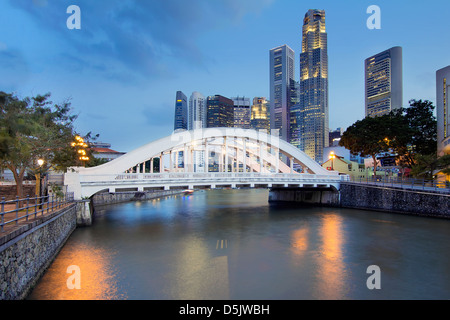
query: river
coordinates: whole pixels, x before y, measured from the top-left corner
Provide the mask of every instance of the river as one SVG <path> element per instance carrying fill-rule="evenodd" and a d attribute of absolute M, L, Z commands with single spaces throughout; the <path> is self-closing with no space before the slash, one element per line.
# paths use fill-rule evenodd
<path fill-rule="evenodd" d="M 188 196 L 181 195 L 143 202 L 132 202 L 102 207 L 98 210 L 94 225 L 76 229 L 28 298 L 41 300 L 106 299 L 202 300 L 207 299 L 291 300 L 296 299 L 450 299 L 450 221 L 446 220 L 361 210 L 323 207 L 302 207 L 297 204 L 268 204 L 268 190 L 262 189 L 199 190 Z M 80 289 L 74 288 L 77 283 Z"/>

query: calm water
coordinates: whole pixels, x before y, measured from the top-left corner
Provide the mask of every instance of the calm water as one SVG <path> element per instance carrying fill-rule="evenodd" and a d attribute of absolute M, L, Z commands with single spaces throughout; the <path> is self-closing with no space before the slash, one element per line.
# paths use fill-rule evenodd
<path fill-rule="evenodd" d="M 268 191 L 261 189 L 199 191 L 190 196 L 178 196 L 146 202 L 135 202 L 105 207 L 100 213 L 92 227 L 76 229 L 54 262 L 31 294 L 28 299 L 313 299 L 450 299 L 450 221 L 358 210 L 273 205 L 268 203 Z M 366 269 L 371 265 L 378 265 L 381 271 L 381 289 L 368 290 L 366 283 L 369 276 Z M 81 289 L 68 289 L 67 282 L 72 273 L 67 272 L 68 266 L 79 266 Z"/>

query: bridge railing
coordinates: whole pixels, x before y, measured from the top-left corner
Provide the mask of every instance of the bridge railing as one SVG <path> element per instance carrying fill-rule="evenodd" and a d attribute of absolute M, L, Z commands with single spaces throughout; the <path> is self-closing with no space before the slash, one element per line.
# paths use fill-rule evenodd
<path fill-rule="evenodd" d="M 112 174 L 90 175 L 80 175 L 80 183 L 95 182 L 128 181 L 147 181 L 170 180 L 176 179 L 179 180 L 194 180 L 201 179 L 215 181 L 215 180 L 230 179 L 251 179 L 273 181 L 311 181 L 316 180 L 331 181 L 345 181 L 349 179 L 348 176 L 340 175 L 324 175 L 291 173 L 280 173 L 276 174 L 272 173 L 244 172 L 230 172 L 188 173 L 181 172 L 177 173 L 130 173 Z"/>
<path fill-rule="evenodd" d="M 61 196 L 51 195 L 39 197 L 27 197 L 20 200 L 18 196 L 13 200 L 6 201 L 4 196 L 0 203 L 0 231 L 5 232 L 5 226 L 12 225 L 18 225 L 20 222 L 27 221 L 31 218 L 36 218 L 45 214 L 50 213 L 60 208 L 65 205 L 74 201 L 74 193 L 68 193 Z"/>
<path fill-rule="evenodd" d="M 432 191 L 444 193 L 450 193 L 450 182 L 446 181 L 440 181 L 424 179 L 407 178 L 403 177 L 397 177 L 383 176 L 379 176 L 365 177 L 366 178 L 358 177 L 353 177 L 349 180 L 352 182 L 375 185 L 379 186 L 388 187 L 393 187 L 405 189 L 412 189 L 419 190 Z"/>

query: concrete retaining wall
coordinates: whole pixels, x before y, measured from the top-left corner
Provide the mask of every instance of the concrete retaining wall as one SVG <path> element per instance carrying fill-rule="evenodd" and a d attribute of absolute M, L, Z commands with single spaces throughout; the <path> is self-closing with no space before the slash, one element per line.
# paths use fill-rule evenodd
<path fill-rule="evenodd" d="M 0 237 L 0 299 L 5 300 L 24 299 L 54 259 L 70 235 L 76 227 L 77 205 L 72 203 L 71 205 L 57 212 L 44 216 L 38 220 L 23 226 L 15 232 Z"/>
<path fill-rule="evenodd" d="M 340 190 L 340 203 L 342 207 L 352 208 L 367 209 L 383 211 L 412 214 L 424 216 L 439 217 L 450 218 L 450 195 L 439 193 L 435 193 L 424 191 L 365 185 L 350 183 L 341 183 Z"/>

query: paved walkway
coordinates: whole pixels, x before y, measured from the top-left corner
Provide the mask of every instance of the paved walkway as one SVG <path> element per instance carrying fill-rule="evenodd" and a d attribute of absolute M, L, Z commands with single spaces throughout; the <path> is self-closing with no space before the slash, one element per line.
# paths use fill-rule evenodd
<path fill-rule="evenodd" d="M 27 224 L 32 223 L 47 215 L 51 214 L 55 211 L 70 205 L 70 203 L 65 203 L 57 205 L 56 203 L 44 204 L 39 209 L 39 206 L 35 206 L 34 203 L 30 204 L 31 208 L 29 208 L 27 213 L 26 208 L 15 211 L 17 205 L 13 203 L 4 205 L 4 212 L 13 211 L 2 215 L 0 211 L 0 224 L 6 223 L 0 231 L 0 236 L 4 236 L 15 231 L 19 229 L 23 226 Z M 15 219 L 18 219 L 16 223 Z"/>

